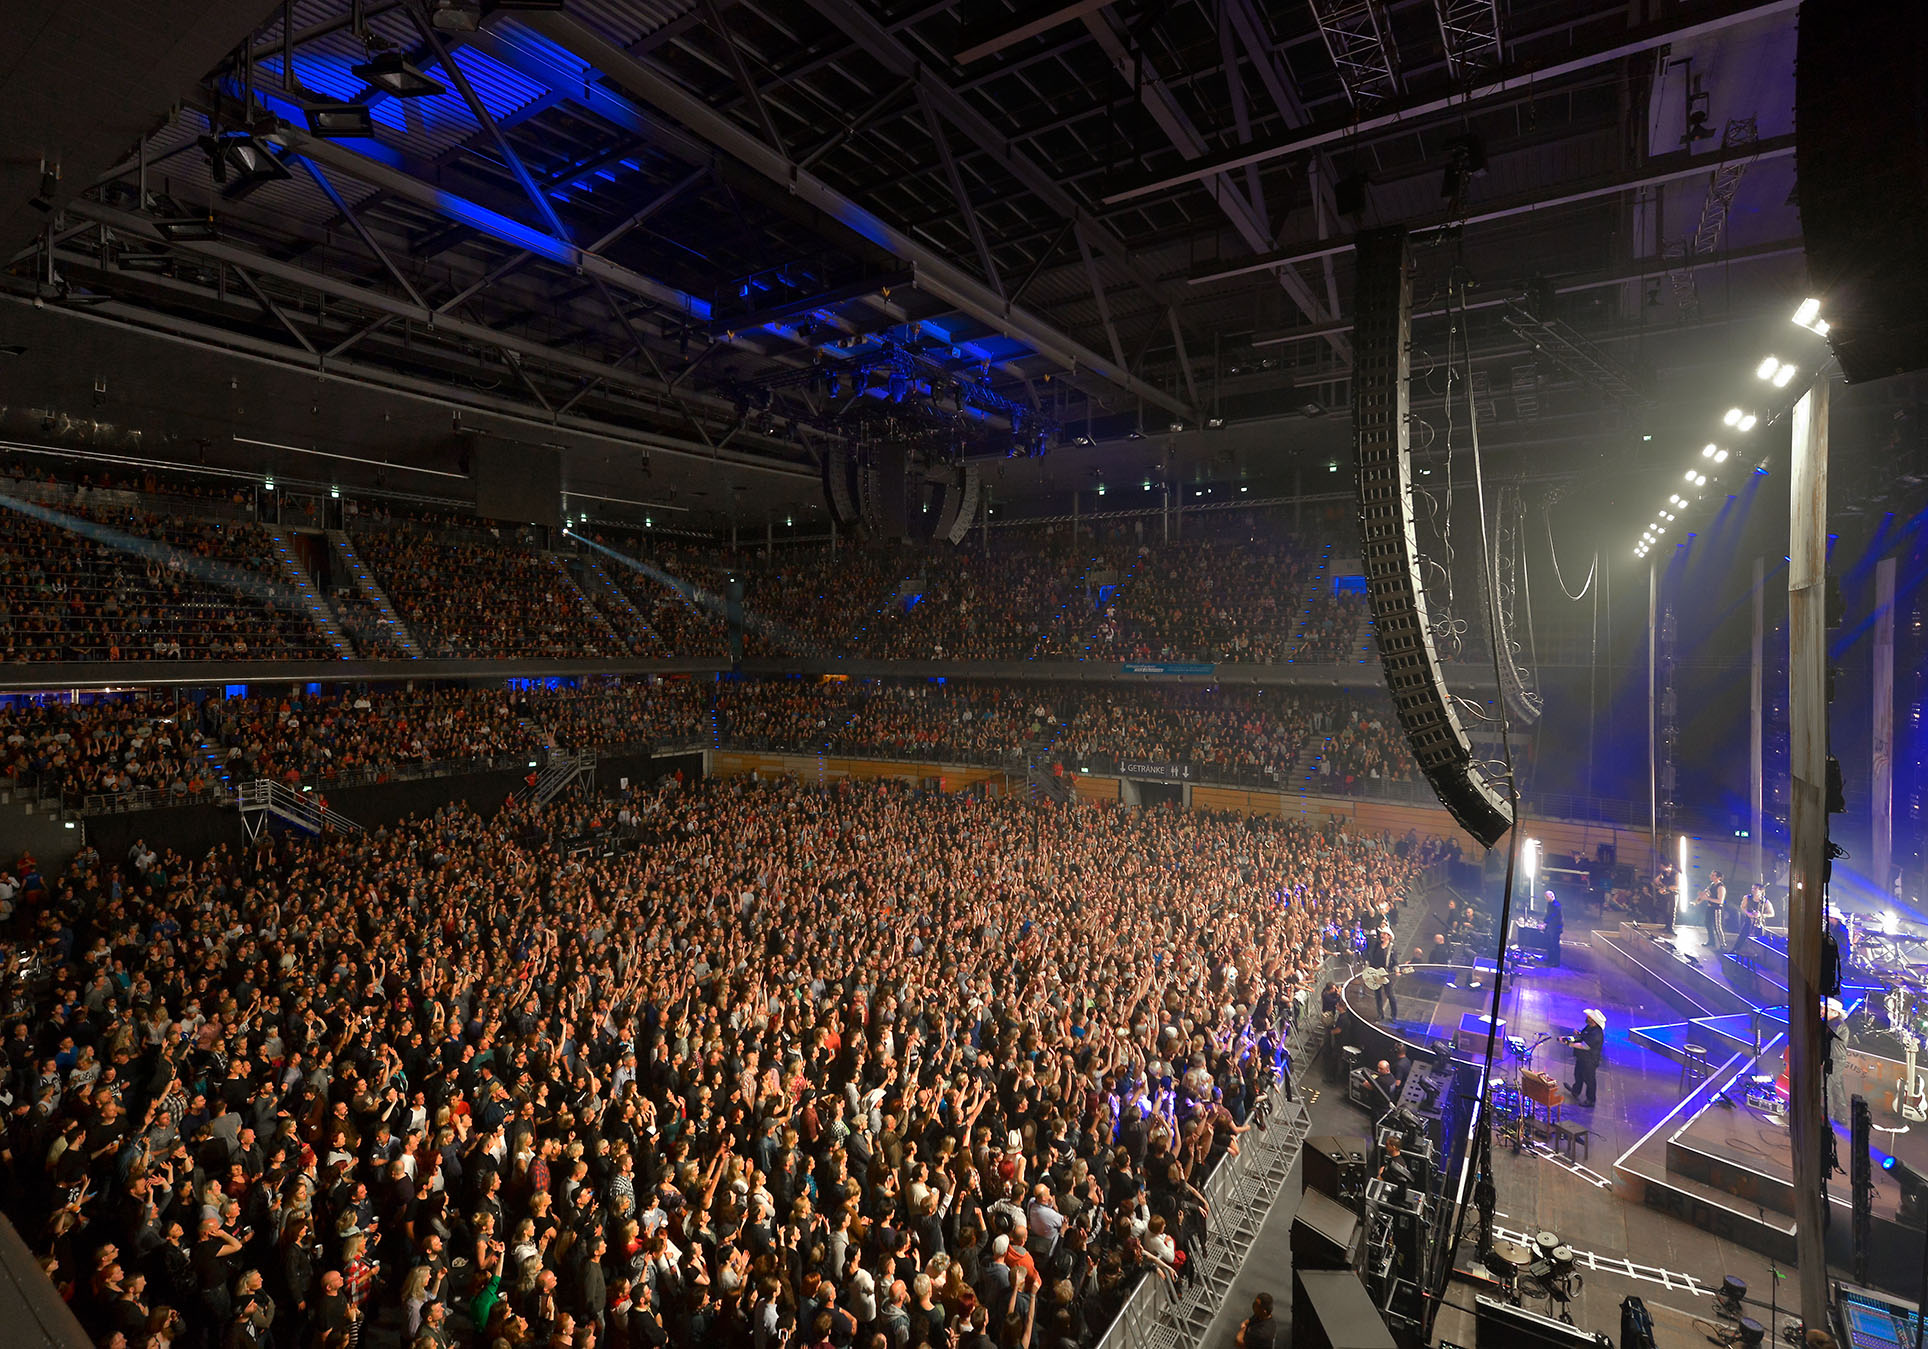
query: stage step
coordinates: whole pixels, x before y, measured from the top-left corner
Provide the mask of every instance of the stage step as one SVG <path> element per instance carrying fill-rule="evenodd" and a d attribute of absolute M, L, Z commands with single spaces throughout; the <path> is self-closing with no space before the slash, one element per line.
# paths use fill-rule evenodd
<path fill-rule="evenodd" d="M 1593 932 L 1593 947 L 1607 965 L 1655 993 L 1691 1018 L 1751 1012 L 1754 1004 L 1719 976 L 1719 966 L 1692 952 L 1689 945 L 1660 944 L 1668 939 L 1655 928 L 1624 922 L 1618 932 Z"/>

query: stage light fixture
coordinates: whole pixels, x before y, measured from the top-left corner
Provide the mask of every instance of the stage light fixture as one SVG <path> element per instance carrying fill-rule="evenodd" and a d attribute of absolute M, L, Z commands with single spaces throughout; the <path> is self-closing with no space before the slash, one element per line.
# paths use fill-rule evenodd
<path fill-rule="evenodd" d="M 1751 431 L 1756 424 L 1758 419 L 1755 414 L 1748 413 L 1743 415 L 1737 423 L 1737 429 L 1742 432 Z"/>
<path fill-rule="evenodd" d="M 334 103 L 316 103 L 304 109 L 310 133 L 318 137 L 332 139 L 371 138 L 375 135 L 371 111 L 363 104 L 348 102 Z"/>
<path fill-rule="evenodd" d="M 1824 337 L 1830 329 L 1828 323 L 1819 317 L 1821 303 L 1818 299 L 1810 297 L 1804 300 L 1792 317 L 1792 322 Z"/>
<path fill-rule="evenodd" d="M 1692 482 L 1696 475 L 1695 470 L 1691 469 L 1691 468 L 1684 473 L 1685 480 Z"/>
<path fill-rule="evenodd" d="M 268 143 L 246 131 L 199 138 L 199 144 L 208 157 L 212 179 L 227 199 L 241 199 L 268 182 L 287 180 L 292 176 Z"/>
<path fill-rule="evenodd" d="M 1795 367 L 1790 364 L 1783 364 L 1772 378 L 1771 382 L 1776 389 L 1785 388 L 1793 379 L 1797 372 Z"/>
<path fill-rule="evenodd" d="M 370 61 L 351 67 L 351 73 L 366 83 L 382 89 L 393 96 L 405 98 L 439 96 L 447 92 L 445 86 L 415 67 L 398 51 L 386 51 L 372 57 Z"/>
<path fill-rule="evenodd" d="M 1702 458 L 1712 458 L 1716 452 L 1718 446 L 1711 443 L 1703 447 Z"/>
<path fill-rule="evenodd" d="M 1772 380 L 1779 370 L 1781 363 L 1776 357 L 1770 355 L 1762 360 L 1756 371 L 1757 378 L 1764 380 Z"/>
<path fill-rule="evenodd" d="M 482 17 L 480 0 L 433 0 L 430 16 L 431 23 L 438 31 L 469 33 L 477 31 Z"/>
<path fill-rule="evenodd" d="M 1708 480 L 1705 474 L 1695 474 L 1695 482 L 1696 486 L 1705 486 Z"/>
<path fill-rule="evenodd" d="M 1716 451 L 1713 457 L 1716 464 L 1720 464 L 1725 463 L 1730 453 L 1724 449 L 1721 449 Z"/>
<path fill-rule="evenodd" d="M 215 241 L 221 237 L 212 216 L 202 217 L 183 217 L 157 220 L 153 222 L 155 229 L 169 242 Z"/>
<path fill-rule="evenodd" d="M 1736 426 L 1742 419 L 1745 414 L 1742 409 L 1735 407 L 1729 409 L 1723 417 L 1723 423 L 1730 427 Z"/>

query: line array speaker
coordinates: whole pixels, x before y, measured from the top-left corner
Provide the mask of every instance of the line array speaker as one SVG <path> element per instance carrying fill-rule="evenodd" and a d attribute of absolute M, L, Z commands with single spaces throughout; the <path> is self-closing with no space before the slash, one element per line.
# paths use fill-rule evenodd
<path fill-rule="evenodd" d="M 956 545 L 962 543 L 976 519 L 979 496 L 979 474 L 976 465 L 968 463 L 948 471 L 940 484 L 941 504 L 934 536 Z"/>
<path fill-rule="evenodd" d="M 1409 239 L 1404 228 L 1364 231 L 1357 236 L 1355 273 L 1354 428 L 1362 556 L 1383 672 L 1401 725 L 1418 763 L 1443 805 L 1474 838 L 1491 848 L 1513 824 L 1511 808 L 1472 769 L 1472 746 L 1446 693 L 1427 615 L 1412 507 L 1409 411 L 1412 283 Z"/>
<path fill-rule="evenodd" d="M 847 446 L 839 445 L 830 449 L 825 455 L 822 468 L 826 504 L 836 525 L 847 528 L 856 525 L 860 517 L 853 493 L 853 462 Z"/>
<path fill-rule="evenodd" d="M 907 478 L 908 450 L 902 444 L 878 444 L 864 450 L 858 468 L 858 502 L 862 524 L 874 538 L 900 540 L 906 538 L 908 518 Z"/>

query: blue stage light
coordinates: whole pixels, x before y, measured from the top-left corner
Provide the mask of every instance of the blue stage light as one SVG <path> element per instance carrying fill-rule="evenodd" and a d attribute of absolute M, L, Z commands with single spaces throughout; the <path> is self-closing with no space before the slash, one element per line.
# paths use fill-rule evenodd
<path fill-rule="evenodd" d="M 1885 1171 L 1892 1171 L 1896 1164 L 1897 1159 L 1892 1155 L 1882 1155 L 1880 1162 L 1880 1167 Z"/>

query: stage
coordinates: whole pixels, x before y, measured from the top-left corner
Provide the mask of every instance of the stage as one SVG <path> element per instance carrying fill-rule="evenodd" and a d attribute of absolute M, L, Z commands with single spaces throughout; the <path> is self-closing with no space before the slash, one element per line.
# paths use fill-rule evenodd
<path fill-rule="evenodd" d="M 1617 1333 L 1620 1298 L 1639 1295 L 1653 1312 L 1659 1346 L 1704 1344 L 1713 1291 L 1727 1274 L 1745 1279 L 1760 1305 L 1747 1312 L 1765 1324 L 1789 1319 L 1777 1296 L 1795 1253 L 1790 1197 L 1792 1161 L 1786 1130 L 1763 1094 L 1784 1071 L 1786 963 L 1772 936 L 1716 958 L 1698 928 L 1587 931 L 1571 917 L 1561 965 L 1510 969 L 1501 991 L 1489 1082 L 1503 1092 L 1528 1066 L 1570 1083 L 1572 1052 L 1554 1039 L 1543 1040 L 1525 1060 L 1507 1044 L 1574 1032 L 1593 1006 L 1608 1020 L 1597 1104 L 1592 1109 L 1564 1102 L 1558 1114 L 1582 1135 L 1571 1142 L 1544 1134 L 1495 1149 L 1496 1236 L 1528 1243 L 1545 1230 L 1573 1248 L 1585 1282 L 1570 1307 L 1576 1322 L 1588 1330 Z M 1911 1295 L 1919 1277 L 1923 1234 L 1895 1222 L 1902 1196 L 1896 1174 L 1878 1168 L 1887 1154 L 1928 1176 L 1928 1125 L 1903 1121 L 1893 1112 L 1894 1089 L 1905 1071 L 1889 1034 L 1862 1027 L 1847 1055 L 1848 1091 L 1866 1096 L 1876 1127 L 1873 1232 L 1866 1283 Z M 1378 1016 L 1375 997 L 1356 976 L 1342 985 L 1361 1065 L 1457 1040 L 1456 1055 L 1484 1062 L 1487 1038 L 1467 1019 L 1493 1016 L 1493 969 L 1482 969 L 1476 991 L 1468 969 L 1419 965 L 1393 979 L 1398 1015 Z M 1835 1129 L 1841 1171 L 1831 1178 L 1830 1264 L 1843 1273 L 1853 1270 L 1848 1177 L 1849 1143 L 1845 1110 Z M 1468 1346 L 1476 1342 L 1469 1300 L 1449 1291 L 1436 1338 Z M 1469 1239 L 1456 1258 L 1467 1288 L 1486 1279 Z M 1843 991 L 1852 1011 L 1882 990 L 1864 974 Z M 1528 1310 L 1549 1310 L 1521 1281 Z"/>

